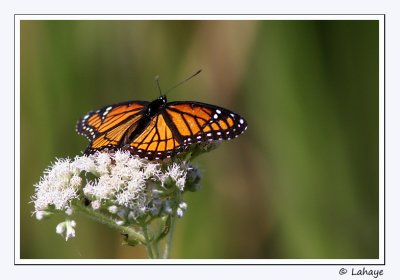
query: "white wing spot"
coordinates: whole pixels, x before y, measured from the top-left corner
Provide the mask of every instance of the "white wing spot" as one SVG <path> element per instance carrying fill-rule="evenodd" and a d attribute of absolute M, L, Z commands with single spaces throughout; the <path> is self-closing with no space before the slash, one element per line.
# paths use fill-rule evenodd
<path fill-rule="evenodd" d="M 221 112 L 218 108 L 216 111 L 217 114 L 221 114 Z"/>
<path fill-rule="evenodd" d="M 214 119 L 218 119 L 218 115 L 216 114 L 214 114 L 213 117 Z"/>
<path fill-rule="evenodd" d="M 199 135 L 198 137 L 197 135 L 197 139 L 201 140 L 199 139 L 203 138 Z"/>
<path fill-rule="evenodd" d="M 212 133 L 207 133 L 207 136 L 210 137 L 212 136 Z"/>
<path fill-rule="evenodd" d="M 243 124 L 245 122 L 243 121 L 245 120 L 241 119 L 239 120 L 240 124 Z"/>
<path fill-rule="evenodd" d="M 221 135 L 221 132 L 219 131 L 218 130 L 217 135 Z"/>

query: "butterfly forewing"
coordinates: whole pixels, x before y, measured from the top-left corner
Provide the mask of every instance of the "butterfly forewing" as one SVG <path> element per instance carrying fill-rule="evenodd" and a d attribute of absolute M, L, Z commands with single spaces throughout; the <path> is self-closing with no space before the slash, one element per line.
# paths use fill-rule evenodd
<path fill-rule="evenodd" d="M 119 144 L 125 132 L 135 126 L 141 118 L 143 114 L 143 110 L 150 102 L 138 101 L 131 101 L 108 106 L 98 110 L 90 112 L 78 121 L 77 126 L 77 131 L 78 133 L 86 136 L 91 142 L 88 148 L 90 150 L 102 149 L 106 146 L 115 146 Z"/>
<path fill-rule="evenodd" d="M 178 123 L 181 125 L 178 129 L 181 133 L 182 139 L 184 143 L 191 143 L 222 140 L 229 140 L 236 137 L 245 131 L 247 127 L 247 123 L 241 116 L 226 109 L 212 105 L 196 102 L 172 102 L 167 108 L 166 110 L 171 119 L 174 124 Z"/>

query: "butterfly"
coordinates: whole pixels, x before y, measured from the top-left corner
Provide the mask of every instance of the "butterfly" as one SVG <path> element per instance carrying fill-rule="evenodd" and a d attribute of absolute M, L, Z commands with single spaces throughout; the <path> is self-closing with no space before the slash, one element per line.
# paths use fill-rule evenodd
<path fill-rule="evenodd" d="M 243 117 L 229 110 L 213 105 L 192 101 L 167 102 L 166 95 L 162 95 L 157 99 L 151 102 L 145 101 L 131 101 L 114 104 L 88 113 L 78 121 L 76 128 L 78 133 L 87 137 L 90 142 L 84 154 L 91 154 L 101 150 L 114 151 L 118 149 L 128 150 L 134 155 L 150 160 L 160 160 L 172 157 L 185 151 L 190 146 L 194 144 L 233 139 L 243 133 L 247 128 L 247 123 Z"/>

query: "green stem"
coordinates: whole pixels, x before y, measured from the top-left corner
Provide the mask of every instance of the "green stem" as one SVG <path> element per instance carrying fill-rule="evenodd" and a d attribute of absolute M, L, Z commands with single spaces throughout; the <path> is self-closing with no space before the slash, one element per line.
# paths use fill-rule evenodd
<path fill-rule="evenodd" d="M 153 243 L 148 234 L 147 225 L 143 223 L 142 228 L 145 240 L 145 243 L 147 251 L 149 258 L 154 259 L 155 257 L 153 251 Z"/>
<path fill-rule="evenodd" d="M 152 242 L 151 245 L 152 248 L 154 253 L 154 257 L 157 259 L 161 258 L 159 257 L 158 242 Z"/>
<path fill-rule="evenodd" d="M 137 232 L 133 229 L 132 228 L 119 225 L 115 222 L 115 220 L 105 215 L 100 212 L 96 211 L 90 207 L 83 206 L 82 204 L 78 203 L 74 203 L 73 205 L 74 209 L 85 214 L 90 218 L 101 223 L 106 225 L 122 233 L 127 234 L 131 238 L 133 238 L 143 244 L 147 244 L 146 239 L 143 235 Z"/>
<path fill-rule="evenodd" d="M 164 259 L 168 259 L 170 256 L 172 246 L 173 236 L 174 232 L 175 224 L 176 217 L 171 215 L 171 220 L 170 227 L 166 242 L 164 250 L 163 257 Z"/>

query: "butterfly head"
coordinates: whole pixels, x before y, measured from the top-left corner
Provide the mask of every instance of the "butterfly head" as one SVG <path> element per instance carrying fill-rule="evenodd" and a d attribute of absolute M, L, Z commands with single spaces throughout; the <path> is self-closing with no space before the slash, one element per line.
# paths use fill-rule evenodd
<path fill-rule="evenodd" d="M 151 102 L 147 107 L 146 115 L 149 117 L 151 117 L 155 115 L 160 112 L 161 109 L 165 107 L 167 103 L 167 99 L 165 95 L 159 95 L 161 96 L 157 99 Z"/>
<path fill-rule="evenodd" d="M 161 94 L 163 95 L 159 95 L 161 96 L 157 99 L 163 102 L 165 105 L 167 103 L 167 99 L 165 94 Z"/>

